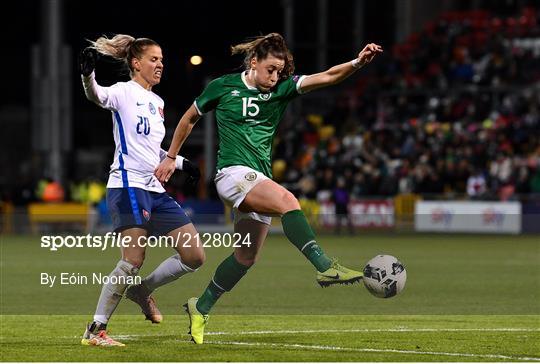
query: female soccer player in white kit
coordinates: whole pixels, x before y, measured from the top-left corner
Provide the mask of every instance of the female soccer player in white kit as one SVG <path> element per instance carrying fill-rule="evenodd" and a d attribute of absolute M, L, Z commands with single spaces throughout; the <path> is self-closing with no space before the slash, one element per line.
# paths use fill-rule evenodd
<path fill-rule="evenodd" d="M 104 284 L 92 323 L 88 325 L 82 339 L 83 345 L 112 346 L 121 346 L 125 345 L 107 336 L 106 329 L 107 323 L 123 295 L 140 305 L 145 316 L 154 323 L 161 323 L 162 317 L 150 293 L 157 288 L 197 269 L 205 260 L 204 249 L 198 245 L 184 247 L 182 243 L 198 233 L 180 205 L 166 193 L 162 185 L 154 175 L 154 171 L 162 159 L 169 158 L 176 160 L 177 169 L 182 169 L 195 179 L 199 178 L 199 171 L 191 162 L 181 157 L 168 156 L 160 146 L 165 135 L 164 116 L 164 102 L 151 88 L 160 82 L 163 70 L 163 58 L 161 48 L 154 40 L 119 34 L 110 39 L 101 36 L 81 53 L 80 68 L 86 97 L 99 106 L 112 112 L 113 132 L 116 147 L 107 185 L 107 203 L 115 232 L 121 232 L 122 236 L 131 236 L 132 245 L 122 248 L 122 257 L 109 276 L 120 282 L 128 282 L 137 275 L 145 256 L 145 244 L 137 244 L 140 238 L 149 235 L 169 235 L 178 243 L 175 247 L 177 253 L 163 262 L 140 284 L 127 288 L 128 284 Z M 130 71 L 131 81 L 119 82 L 109 87 L 102 87 L 96 83 L 94 70 L 98 53 L 109 56 L 126 63 Z"/>

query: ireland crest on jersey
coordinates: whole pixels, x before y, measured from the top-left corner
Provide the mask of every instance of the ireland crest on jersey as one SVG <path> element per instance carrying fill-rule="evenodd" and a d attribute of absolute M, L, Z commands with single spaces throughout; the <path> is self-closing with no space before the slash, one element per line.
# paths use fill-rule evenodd
<path fill-rule="evenodd" d="M 260 93 L 258 96 L 261 100 L 266 101 L 267 101 L 271 98 L 272 94 L 271 92 L 269 93 Z"/>

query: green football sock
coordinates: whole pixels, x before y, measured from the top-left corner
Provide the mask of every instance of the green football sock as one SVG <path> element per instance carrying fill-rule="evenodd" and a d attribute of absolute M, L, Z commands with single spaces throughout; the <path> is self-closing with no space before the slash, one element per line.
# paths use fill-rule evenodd
<path fill-rule="evenodd" d="M 323 272 L 330 268 L 331 264 L 331 260 L 327 257 L 321 248 L 316 242 L 315 235 L 310 226 L 304 214 L 301 210 L 293 210 L 286 213 L 282 216 L 282 224 L 285 235 L 306 257 L 315 267 L 319 272 Z"/>
<path fill-rule="evenodd" d="M 198 311 L 203 314 L 208 314 L 213 306 L 223 293 L 230 291 L 240 280 L 245 275 L 249 268 L 249 267 L 241 264 L 237 261 L 233 253 L 223 261 L 217 268 L 213 278 L 204 292 L 199 298 L 196 305 Z"/>

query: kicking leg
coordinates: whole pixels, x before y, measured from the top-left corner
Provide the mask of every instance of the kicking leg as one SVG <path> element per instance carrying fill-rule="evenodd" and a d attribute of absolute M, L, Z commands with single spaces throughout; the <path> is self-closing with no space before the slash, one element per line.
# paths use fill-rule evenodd
<path fill-rule="evenodd" d="M 301 209 L 298 201 L 292 193 L 272 180 L 265 180 L 258 184 L 249 191 L 239 208 L 242 211 L 249 212 L 253 211 L 258 213 L 269 214 L 278 214 L 282 215 L 282 224 L 284 232 L 289 241 L 293 243 L 312 264 L 317 270 L 317 282 L 324 287 L 335 284 L 353 283 L 358 281 L 364 276 L 362 272 L 355 271 L 342 266 L 328 257 L 317 243 L 315 235 Z"/>
<path fill-rule="evenodd" d="M 241 211 L 255 211 L 259 213 L 276 214 L 282 215 L 282 224 L 286 237 L 300 250 L 319 272 L 323 272 L 330 268 L 332 263 L 330 258 L 327 257 L 316 241 L 315 235 L 301 209 L 298 201 L 292 193 L 272 180 L 265 180 L 254 187 L 247 195 L 240 207 Z"/>

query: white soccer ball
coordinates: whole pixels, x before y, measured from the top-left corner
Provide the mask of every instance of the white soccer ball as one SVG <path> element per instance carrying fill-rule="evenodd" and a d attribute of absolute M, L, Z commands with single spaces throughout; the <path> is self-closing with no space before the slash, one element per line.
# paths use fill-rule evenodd
<path fill-rule="evenodd" d="M 367 263 L 363 271 L 364 275 L 363 280 L 365 286 L 371 294 L 377 297 L 384 298 L 393 297 L 402 291 L 405 285 L 407 275 L 404 265 L 395 257 L 388 255 L 378 255 Z"/>

